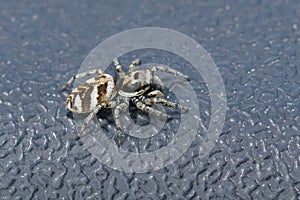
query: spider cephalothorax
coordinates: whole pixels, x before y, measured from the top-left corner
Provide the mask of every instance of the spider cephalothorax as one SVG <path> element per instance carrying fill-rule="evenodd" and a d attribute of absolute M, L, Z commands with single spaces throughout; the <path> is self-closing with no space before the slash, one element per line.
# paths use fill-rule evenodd
<path fill-rule="evenodd" d="M 160 78 L 154 74 L 157 71 L 161 71 L 188 79 L 187 76 L 173 69 L 162 66 L 155 66 L 149 69 L 142 69 L 136 70 L 133 68 L 141 63 L 139 59 L 134 60 L 129 67 L 129 70 L 126 74 L 116 58 L 113 62 L 120 77 L 120 88 L 118 91 L 115 81 L 111 75 L 105 74 L 100 70 L 93 70 L 75 75 L 66 83 L 62 89 L 63 90 L 77 78 L 81 78 L 98 73 L 98 75 L 89 79 L 81 84 L 71 92 L 66 101 L 67 107 L 70 111 L 78 113 L 90 113 L 86 119 L 78 135 L 81 136 L 83 131 L 100 109 L 105 108 L 114 108 L 113 114 L 118 132 L 118 142 L 120 145 L 122 133 L 120 119 L 120 112 L 124 112 L 129 106 L 130 101 L 135 104 L 137 108 L 146 112 L 151 113 L 157 116 L 165 118 L 170 118 L 167 114 L 155 109 L 151 106 L 155 104 L 159 104 L 170 107 L 183 109 L 187 110 L 187 108 L 166 100 L 161 90 L 154 89 L 154 81 L 156 81 L 162 89 L 163 84 Z"/>

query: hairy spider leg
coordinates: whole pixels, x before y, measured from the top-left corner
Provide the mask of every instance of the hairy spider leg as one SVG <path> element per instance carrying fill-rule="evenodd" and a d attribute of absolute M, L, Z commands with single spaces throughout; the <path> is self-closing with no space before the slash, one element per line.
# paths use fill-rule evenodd
<path fill-rule="evenodd" d="M 61 91 L 65 90 L 72 82 L 79 78 L 83 78 L 97 73 L 99 74 L 103 74 L 103 71 L 99 69 L 94 69 L 81 73 L 77 74 L 70 78 L 67 82 L 61 89 Z"/>
<path fill-rule="evenodd" d="M 120 117 L 120 112 L 124 112 L 129 106 L 129 102 L 127 101 L 125 102 L 120 103 L 122 104 L 117 105 L 115 109 L 114 110 L 114 118 L 116 125 L 118 133 L 118 144 L 120 147 L 122 137 L 122 133 Z"/>
<path fill-rule="evenodd" d="M 131 72 L 135 69 L 133 68 L 137 66 L 140 65 L 141 65 L 141 60 L 137 58 L 134 60 L 133 60 L 129 66 L 129 72 Z"/>
<path fill-rule="evenodd" d="M 150 70 L 152 73 L 154 77 L 154 72 L 159 71 L 165 72 L 171 74 L 175 76 L 179 76 L 185 78 L 187 80 L 189 80 L 189 77 L 186 75 L 182 74 L 182 73 L 171 68 L 170 68 L 163 66 L 155 66 L 150 69 Z"/>

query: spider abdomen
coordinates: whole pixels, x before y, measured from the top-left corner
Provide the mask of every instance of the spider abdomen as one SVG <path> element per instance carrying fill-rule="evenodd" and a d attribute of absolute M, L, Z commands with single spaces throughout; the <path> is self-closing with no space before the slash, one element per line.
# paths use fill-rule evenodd
<path fill-rule="evenodd" d="M 113 99 L 116 94 L 117 90 L 115 82 L 112 76 L 108 74 L 101 74 L 86 81 L 81 84 L 71 92 L 66 101 L 67 107 L 70 111 L 80 113 L 85 113 L 93 111 L 95 107 L 102 103 L 107 103 L 112 99 Z"/>

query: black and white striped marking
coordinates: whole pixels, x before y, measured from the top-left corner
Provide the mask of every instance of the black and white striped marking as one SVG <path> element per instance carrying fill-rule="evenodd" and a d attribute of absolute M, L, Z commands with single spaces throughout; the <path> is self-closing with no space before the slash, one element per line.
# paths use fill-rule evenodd
<path fill-rule="evenodd" d="M 81 113 L 85 113 L 93 111 L 95 107 L 102 103 L 108 103 L 116 94 L 117 90 L 115 82 L 112 76 L 108 74 L 103 74 L 89 79 L 83 83 L 73 90 L 67 99 L 67 105 L 68 109 L 74 112 Z"/>

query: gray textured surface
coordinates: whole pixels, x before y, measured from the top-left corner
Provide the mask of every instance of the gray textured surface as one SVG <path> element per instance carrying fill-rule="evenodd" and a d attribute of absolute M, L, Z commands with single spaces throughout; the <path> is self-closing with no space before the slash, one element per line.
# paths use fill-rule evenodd
<path fill-rule="evenodd" d="M 0 5 L 0 169 L 0 199 L 92 199 L 96 198 L 111 199 L 132 199 L 136 198 L 153 199 L 185 199 L 189 198 L 218 199 L 273 199 L 299 199 L 300 187 L 299 151 L 300 135 L 299 98 L 300 90 L 299 75 L 300 55 L 300 3 L 296 1 L 284 1 L 277 0 L 266 3 L 259 1 L 211 1 L 205 3 L 200 1 L 173 2 L 145 1 L 98 3 L 75 1 L 71 4 L 64 2 L 42 1 L 3 1 Z M 201 162 L 194 162 L 196 155 L 185 154 L 192 159 L 188 162 L 179 161 L 162 170 L 147 174 L 124 174 L 102 165 L 87 152 L 79 141 L 75 140 L 74 124 L 64 108 L 65 95 L 60 94 L 59 89 L 69 77 L 75 73 L 84 58 L 94 46 L 106 38 L 121 31 L 144 26 L 159 26 L 177 30 L 193 37 L 212 55 L 223 77 L 226 88 L 228 103 L 228 110 L 224 130 L 214 149 L 207 158 Z"/>

